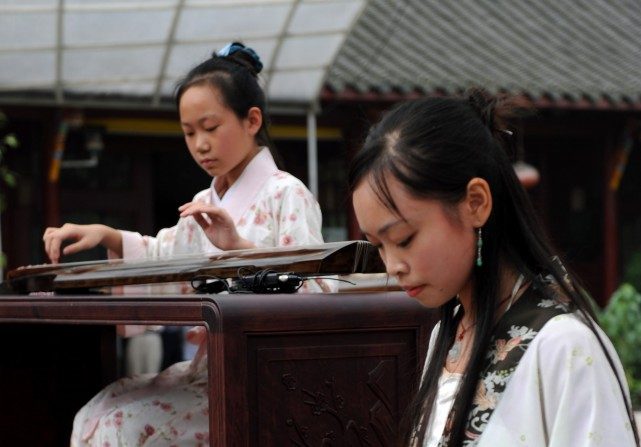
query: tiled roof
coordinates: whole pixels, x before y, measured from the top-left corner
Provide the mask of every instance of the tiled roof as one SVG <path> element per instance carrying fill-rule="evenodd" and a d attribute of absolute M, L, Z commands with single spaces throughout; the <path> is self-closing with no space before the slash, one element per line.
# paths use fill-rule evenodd
<path fill-rule="evenodd" d="M 329 71 L 324 92 L 324 98 L 406 97 L 418 94 L 454 93 L 473 85 L 482 86 L 493 92 L 501 91 L 528 96 L 534 100 L 556 103 L 612 104 L 641 106 L 641 2 L 634 0 L 411 0 L 404 1 L 371 0 L 351 32 Z"/>

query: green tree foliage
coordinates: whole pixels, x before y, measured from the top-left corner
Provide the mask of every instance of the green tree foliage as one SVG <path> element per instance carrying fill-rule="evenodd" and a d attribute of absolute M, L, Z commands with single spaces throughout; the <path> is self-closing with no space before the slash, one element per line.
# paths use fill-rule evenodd
<path fill-rule="evenodd" d="M 641 295 L 634 286 L 628 283 L 623 283 L 613 294 L 607 306 L 600 314 L 599 318 L 601 325 L 611 340 L 622 362 L 630 390 L 633 407 L 641 408 Z"/>
<path fill-rule="evenodd" d="M 641 252 L 636 251 L 627 261 L 625 270 L 624 275 L 623 282 L 631 283 L 637 290 L 641 290 Z"/>

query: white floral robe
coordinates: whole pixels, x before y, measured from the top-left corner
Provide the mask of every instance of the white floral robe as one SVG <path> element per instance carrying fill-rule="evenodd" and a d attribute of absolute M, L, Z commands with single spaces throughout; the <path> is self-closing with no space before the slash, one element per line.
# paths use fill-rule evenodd
<path fill-rule="evenodd" d="M 75 418 L 71 443 L 71 447 L 90 446 L 102 447 L 131 446 L 209 446 L 209 426 L 206 357 L 197 360 L 178 363 L 155 375 L 151 374 L 123 378 L 106 387 L 78 412 Z M 299 180 L 287 173 L 278 170 L 268 149 L 263 147 L 221 199 L 212 186 L 196 195 L 193 200 L 213 204 L 225 209 L 236 223 L 238 233 L 259 247 L 322 244 L 320 207 L 313 196 Z M 213 246 L 193 218 L 180 218 L 176 226 L 161 230 L 155 238 L 123 231 L 123 258 L 128 259 L 149 259 L 180 255 L 208 254 L 221 251 Z"/>
<path fill-rule="evenodd" d="M 528 328 L 512 327 L 510 340 L 497 340 L 498 349 L 492 352 L 493 362 L 500 360 L 512 349 L 518 349 L 521 342 L 533 339 L 513 373 L 502 394 L 496 396 L 494 389 L 503 385 L 501 375 L 492 375 L 485 380 L 477 393 L 474 404 L 481 410 L 488 408 L 494 409 L 488 421 L 484 421 L 482 434 L 476 439 L 463 445 L 482 447 L 626 447 L 635 445 L 634 437 L 617 381 L 604 353 L 595 336 L 583 320 L 575 314 L 563 314 L 552 318 L 537 333 Z M 445 424 L 443 413 L 448 414 L 454 400 L 452 396 L 439 396 L 444 408 L 436 408 L 440 416 L 433 416 L 441 427 L 429 427 L 424 447 L 439 445 L 439 440 Z M 615 350 L 603 332 L 598 331 L 615 363 L 618 375 L 622 378 L 627 391 L 623 370 Z M 432 333 L 428 355 L 429 359 L 438 330 L 438 325 Z"/>

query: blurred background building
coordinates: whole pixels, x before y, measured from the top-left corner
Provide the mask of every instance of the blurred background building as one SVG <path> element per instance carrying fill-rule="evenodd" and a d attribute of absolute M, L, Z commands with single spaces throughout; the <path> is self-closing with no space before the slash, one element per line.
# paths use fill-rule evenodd
<path fill-rule="evenodd" d="M 70 221 L 78 223 L 100 222 L 149 234 L 177 222 L 177 207 L 209 184 L 208 176 L 194 164 L 184 144 L 172 98 L 173 87 L 181 74 L 230 41 L 241 40 L 258 52 L 265 64 L 262 79 L 272 113 L 271 133 L 289 171 L 303 180 L 316 193 L 324 213 L 324 231 L 327 241 L 360 237 L 346 190 L 346 170 L 351 155 L 359 146 L 369 126 L 395 102 L 430 95 L 459 94 L 472 85 L 523 97 L 538 113 L 516 124 L 514 159 L 536 169 L 541 180 L 531 182 L 528 189 L 555 243 L 600 302 L 604 303 L 628 269 L 641 264 L 641 150 L 638 136 L 641 120 L 641 4 L 634 0 L 543 0 L 535 2 L 520 0 L 136 0 L 127 2 L 102 0 L 0 0 L 0 106 L 22 146 L 8 154 L 7 166 L 18 174 L 17 187 L 6 190 L 9 205 L 2 215 L 2 245 L 9 267 L 45 262 L 41 239 L 44 228 Z M 70 261 L 105 256 L 97 251 L 66 259 Z"/>

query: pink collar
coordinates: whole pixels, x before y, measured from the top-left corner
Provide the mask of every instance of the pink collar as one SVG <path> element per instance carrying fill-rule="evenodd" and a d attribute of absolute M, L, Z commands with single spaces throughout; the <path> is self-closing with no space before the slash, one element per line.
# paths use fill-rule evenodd
<path fill-rule="evenodd" d="M 215 177 L 211 184 L 211 201 L 212 205 L 223 208 L 229 213 L 236 224 L 255 201 L 256 196 L 270 177 L 279 171 L 271 154 L 267 147 L 262 147 L 259 152 L 249 163 L 236 181 L 231 186 L 224 195 L 222 199 L 220 199 L 214 188 Z"/>

